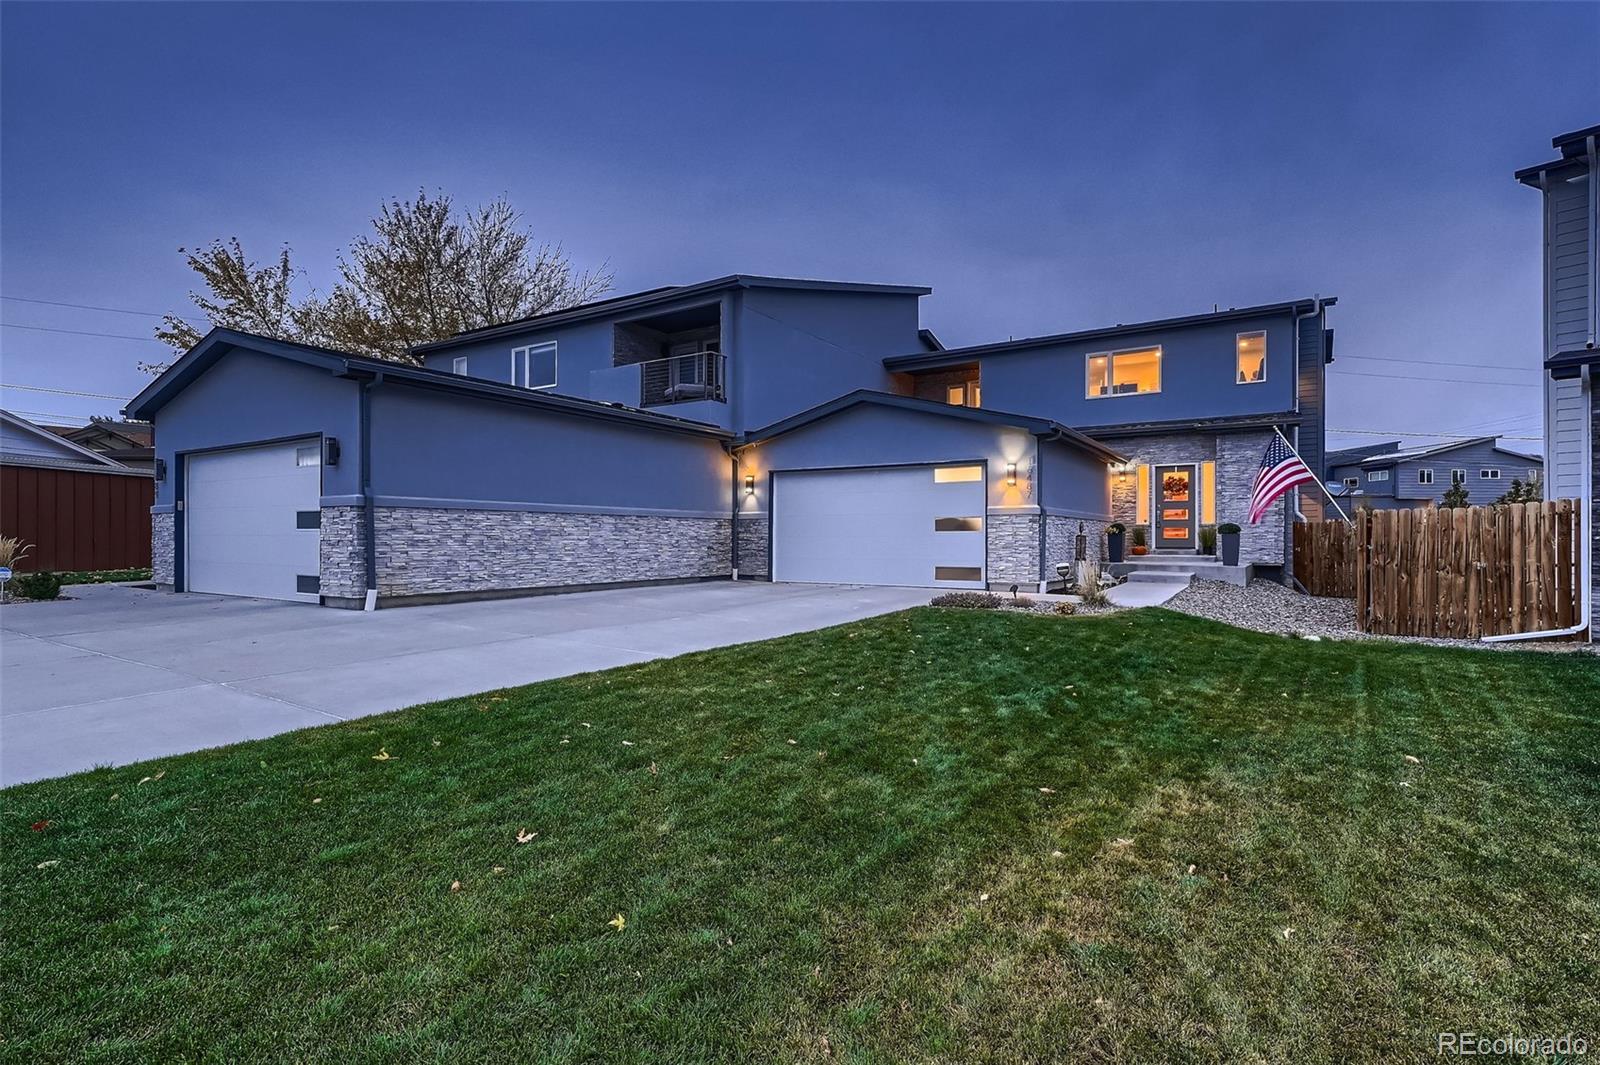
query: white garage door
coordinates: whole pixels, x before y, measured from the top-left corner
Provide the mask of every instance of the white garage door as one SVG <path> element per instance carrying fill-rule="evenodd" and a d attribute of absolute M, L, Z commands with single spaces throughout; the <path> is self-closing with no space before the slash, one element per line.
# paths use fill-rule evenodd
<path fill-rule="evenodd" d="M 774 581 L 978 588 L 984 587 L 986 490 L 983 465 L 782 472 L 773 475 L 773 577 Z"/>
<path fill-rule="evenodd" d="M 186 460 L 185 510 L 186 519 L 186 589 L 191 591 L 309 602 L 318 602 L 320 495 L 320 442 L 313 440 L 193 455 Z"/>

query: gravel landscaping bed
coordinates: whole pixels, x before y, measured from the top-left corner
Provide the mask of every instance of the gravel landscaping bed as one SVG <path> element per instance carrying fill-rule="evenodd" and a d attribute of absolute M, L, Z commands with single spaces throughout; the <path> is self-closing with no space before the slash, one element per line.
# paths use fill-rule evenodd
<path fill-rule="evenodd" d="M 1197 581 L 1164 604 L 1165 608 L 1257 631 L 1316 638 L 1385 640 L 1419 644 L 1499 650 L 1530 650 L 1594 653 L 1594 645 L 1567 641 L 1524 641 L 1499 643 L 1439 638 L 1395 636 L 1360 633 L 1355 626 L 1354 600 L 1303 595 L 1275 582 L 1254 579 L 1246 588 L 1215 581 Z"/>

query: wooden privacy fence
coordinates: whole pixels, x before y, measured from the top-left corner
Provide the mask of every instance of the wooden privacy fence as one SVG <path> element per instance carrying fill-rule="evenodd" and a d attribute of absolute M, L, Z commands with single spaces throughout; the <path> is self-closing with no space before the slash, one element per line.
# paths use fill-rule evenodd
<path fill-rule="evenodd" d="M 155 484 L 150 476 L 6 465 L 0 467 L 0 534 L 18 537 L 34 547 L 16 568 L 24 572 L 95 570 L 150 567 L 151 561 L 151 510 Z"/>
<path fill-rule="evenodd" d="M 1296 525 L 1294 572 L 1313 594 L 1353 596 L 1358 629 L 1372 633 L 1473 639 L 1488 636 L 1566 628 L 1579 621 L 1583 557 L 1582 512 L 1577 500 L 1563 500 L 1452 509 L 1358 510 L 1352 526 L 1331 522 Z"/>

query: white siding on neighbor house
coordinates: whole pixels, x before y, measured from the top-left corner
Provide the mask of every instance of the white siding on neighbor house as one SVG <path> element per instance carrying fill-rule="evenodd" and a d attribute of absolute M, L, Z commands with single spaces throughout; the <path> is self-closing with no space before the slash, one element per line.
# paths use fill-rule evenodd
<path fill-rule="evenodd" d="M 1583 498 L 1587 475 L 1586 456 L 1589 445 L 1587 428 L 1589 418 L 1588 397 L 1579 378 L 1547 380 L 1546 395 L 1547 454 L 1546 459 L 1546 498 Z"/>
<path fill-rule="evenodd" d="M 1582 348 L 1593 340 L 1593 298 L 1594 280 L 1591 276 L 1594 232 L 1594 220 L 1591 215 L 1593 198 L 1591 190 L 1592 176 L 1586 175 L 1566 181 L 1552 174 L 1546 202 L 1548 251 L 1547 284 L 1548 341 L 1552 352 Z"/>

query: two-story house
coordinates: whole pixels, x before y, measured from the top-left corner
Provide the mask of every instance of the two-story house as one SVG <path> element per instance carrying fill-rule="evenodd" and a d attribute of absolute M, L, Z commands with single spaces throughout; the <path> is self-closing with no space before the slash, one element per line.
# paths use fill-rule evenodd
<path fill-rule="evenodd" d="M 1600 363 L 1600 187 L 1600 126 L 1593 126 L 1552 138 L 1560 157 L 1516 172 L 1516 180 L 1543 193 L 1544 357 L 1541 378 L 1544 389 L 1547 497 L 1580 499 L 1589 518 L 1588 565 L 1590 620 L 1600 604 L 1600 403 L 1595 400 L 1595 376 Z"/>
<path fill-rule="evenodd" d="M 1326 482 L 1343 507 L 1363 506 L 1375 509 L 1401 509 L 1436 506 L 1451 485 L 1463 485 L 1470 505 L 1490 504 L 1507 492 L 1514 481 L 1542 486 L 1543 466 L 1542 458 L 1499 445 L 1496 437 L 1488 436 L 1402 450 L 1398 440 L 1328 453 Z"/>
<path fill-rule="evenodd" d="M 1041 585 L 1080 549 L 1099 559 L 1111 520 L 1142 526 L 1156 550 L 1194 553 L 1203 524 L 1244 520 L 1256 469 L 1275 430 L 1296 441 L 1313 469 L 1321 463 L 1323 368 L 1332 351 L 1323 298 L 948 350 L 919 321 L 922 287 L 737 276 L 654 289 L 462 334 L 417 348 L 418 367 L 215 329 L 129 405 L 130 414 L 155 423 L 158 492 L 153 523 L 156 581 L 176 589 L 254 595 L 350 606 L 652 582 L 752 577 L 788 581 L 973 588 Z M 1244 537 L 1241 561 L 1251 572 L 1279 572 L 1288 557 L 1289 507 L 1282 502 Z M 1321 514 L 1309 493 L 1298 509 Z"/>

